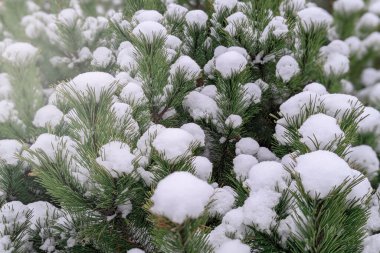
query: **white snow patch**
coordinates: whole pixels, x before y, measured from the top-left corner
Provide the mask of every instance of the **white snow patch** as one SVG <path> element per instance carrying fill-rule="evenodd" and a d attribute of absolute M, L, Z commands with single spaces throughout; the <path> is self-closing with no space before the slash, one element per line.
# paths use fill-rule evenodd
<path fill-rule="evenodd" d="M 53 128 L 60 124 L 64 116 L 63 112 L 53 105 L 46 105 L 38 110 L 35 115 L 32 124 L 37 127 L 53 127 Z"/>
<path fill-rule="evenodd" d="M 206 206 L 209 202 L 214 190 L 210 185 L 187 172 L 174 172 L 159 182 L 155 191 L 151 199 L 153 203 L 151 210 L 154 214 L 164 216 L 173 222 L 180 224 L 189 218 L 194 219 L 198 218 L 205 210 Z"/>
<path fill-rule="evenodd" d="M 287 82 L 289 81 L 296 75 L 301 71 L 297 62 L 293 57 L 289 55 L 285 55 L 279 60 L 276 66 L 276 76 L 280 78 L 285 82 Z"/>
<path fill-rule="evenodd" d="M 170 162 L 174 162 L 178 158 L 182 156 L 186 156 L 190 155 L 190 148 L 196 143 L 195 138 L 191 134 L 184 130 L 177 128 L 167 128 L 158 134 L 152 143 L 154 148 L 163 155 L 166 160 Z"/>

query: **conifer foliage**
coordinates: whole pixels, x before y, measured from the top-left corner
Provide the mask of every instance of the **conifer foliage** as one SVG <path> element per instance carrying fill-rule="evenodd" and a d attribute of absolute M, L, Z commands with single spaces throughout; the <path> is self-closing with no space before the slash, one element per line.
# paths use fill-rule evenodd
<path fill-rule="evenodd" d="M 5 0 L 0 2 L 0 252 L 9 253 L 122 253 L 348 253 L 380 253 L 380 248 L 380 0 L 335 0 L 329 10 L 304 0 Z"/>

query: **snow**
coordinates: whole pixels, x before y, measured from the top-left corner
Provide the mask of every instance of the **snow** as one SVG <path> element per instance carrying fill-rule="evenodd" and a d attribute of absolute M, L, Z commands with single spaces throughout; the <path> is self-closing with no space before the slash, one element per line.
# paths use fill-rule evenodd
<path fill-rule="evenodd" d="M 215 100 L 217 96 L 218 90 L 217 92 L 217 87 L 214 85 L 206 85 L 208 86 L 204 86 L 200 92 L 200 93 L 209 97 L 210 97 L 210 98 Z"/>
<path fill-rule="evenodd" d="M 22 227 L 27 220 L 28 214 L 30 210 L 26 205 L 24 205 L 19 201 L 13 201 L 6 203 L 1 207 L 0 212 L 0 232 L 1 236 L 0 243 L 0 248 L 1 252 L 11 253 L 15 251 L 14 248 L 10 249 L 13 245 L 11 239 L 15 240 L 14 235 L 18 234 L 19 243 L 20 241 L 19 249 L 23 252 L 25 244 L 28 239 L 28 235 L 17 232 Z"/>
<path fill-rule="evenodd" d="M 17 42 L 7 46 L 2 54 L 2 57 L 9 62 L 14 65 L 23 65 L 31 63 L 32 60 L 35 59 L 38 52 L 37 48 L 28 43 L 21 42 Z"/>
<path fill-rule="evenodd" d="M 140 37 L 141 37 L 147 40 L 147 42 L 152 43 L 155 38 L 160 37 L 164 37 L 167 35 L 167 31 L 165 27 L 160 24 L 160 23 L 152 21 L 144 21 L 139 24 L 134 28 L 132 32 L 135 36 Z"/>
<path fill-rule="evenodd" d="M 380 83 L 376 83 L 378 84 L 375 84 L 372 88 L 370 93 L 368 97 L 370 103 L 374 104 L 372 105 L 377 105 L 380 101 Z"/>
<path fill-rule="evenodd" d="M 224 243 L 214 252 L 217 253 L 229 253 L 233 252 L 244 253 L 250 253 L 251 251 L 249 246 L 245 244 L 244 244 L 239 240 L 232 240 Z"/>
<path fill-rule="evenodd" d="M 108 90 L 114 91 L 116 87 L 115 86 L 116 81 L 114 77 L 108 73 L 102 72 L 87 72 L 78 75 L 68 83 L 75 91 L 77 93 L 88 96 L 92 89 L 95 93 L 96 102 L 99 102 L 100 98 L 100 95 L 104 92 Z M 74 94 L 69 90 L 74 97 L 78 95 Z"/>
<path fill-rule="evenodd" d="M 151 151 L 151 143 L 157 135 L 166 129 L 164 126 L 158 124 L 154 124 L 149 127 L 139 139 L 137 142 L 137 148 L 136 153 L 141 154 L 139 155 L 149 156 Z M 144 166 L 142 165 L 140 164 L 140 166 Z"/>
<path fill-rule="evenodd" d="M 369 49 L 371 49 L 375 51 L 376 52 L 380 51 L 380 32 L 373 32 L 367 37 L 363 40 L 363 45 Z M 377 23 L 378 26 L 380 23 L 380 18 L 378 18 L 379 20 Z"/>
<path fill-rule="evenodd" d="M 16 166 L 20 161 L 17 157 L 17 155 L 20 155 L 22 151 L 23 147 L 22 143 L 16 140 L 6 139 L 2 139 L 4 140 L 0 140 L 0 160 L 6 164 Z"/>
<path fill-rule="evenodd" d="M 144 253 L 146 252 L 140 249 L 134 248 L 135 249 L 128 250 L 127 253 Z"/>
<path fill-rule="evenodd" d="M 375 85 L 379 80 L 380 82 L 380 71 L 376 69 L 372 68 L 367 68 L 363 70 L 361 76 L 361 82 L 365 85 L 363 86 L 369 87 Z"/>
<path fill-rule="evenodd" d="M 219 109 L 215 101 L 209 97 L 200 93 L 196 91 L 192 91 L 184 98 L 183 102 L 183 106 L 190 114 L 193 119 L 196 120 L 204 119 L 209 118 L 216 118 L 218 114 L 219 110 Z"/>
<path fill-rule="evenodd" d="M 112 103 L 111 110 L 114 114 L 116 117 L 117 121 L 114 125 L 121 127 L 121 129 L 125 129 L 126 136 L 137 135 L 139 134 L 139 126 L 137 122 L 132 118 L 132 109 L 128 104 L 124 103 L 117 102 L 113 104 Z"/>
<path fill-rule="evenodd" d="M 225 121 L 225 125 L 234 129 L 238 128 L 242 125 L 243 121 L 244 120 L 240 117 L 242 116 L 232 114 L 230 115 L 229 115 Z"/>
<path fill-rule="evenodd" d="M 380 167 L 379 160 L 376 153 L 370 146 L 366 145 L 359 145 L 361 146 L 357 146 L 350 148 L 350 151 L 347 156 L 347 159 L 349 159 L 349 162 L 352 162 L 360 166 L 360 168 L 364 170 L 367 173 L 365 173 L 370 179 L 376 177 Z"/>
<path fill-rule="evenodd" d="M 208 16 L 204 11 L 200 10 L 190 10 L 185 16 L 185 18 L 187 25 L 191 26 L 195 26 L 201 28 L 207 26 Z"/>
<path fill-rule="evenodd" d="M 364 2 L 361 0 L 338 0 L 334 2 L 333 7 L 335 12 L 340 13 L 347 15 L 348 15 L 361 11 L 365 6 Z"/>
<path fill-rule="evenodd" d="M 181 129 L 186 131 L 192 135 L 197 143 L 199 143 L 201 147 L 205 146 L 205 140 L 206 136 L 202 128 L 198 125 L 194 123 L 188 123 L 186 124 L 185 124 L 180 127 Z"/>
<path fill-rule="evenodd" d="M 245 137 L 247 138 L 242 138 L 236 143 L 235 152 L 237 155 L 244 154 L 251 155 L 255 155 L 259 149 L 259 145 L 258 142 L 253 139 L 249 137 Z"/>
<path fill-rule="evenodd" d="M 0 76 L 0 100 L 4 99 L 8 99 L 10 96 L 12 91 L 12 87 L 10 82 L 9 77 L 7 74 L 1 73 Z"/>
<path fill-rule="evenodd" d="M 298 152 L 292 152 L 294 153 L 290 153 L 285 155 L 281 158 L 281 165 L 282 163 L 285 168 L 291 168 L 295 166 L 295 157 L 297 157 L 299 155 Z"/>
<path fill-rule="evenodd" d="M 257 141 L 252 138 L 248 137 L 244 137 L 246 138 L 242 138 L 236 143 L 235 152 L 237 155 L 244 154 L 250 155 L 254 155 L 258 152 L 259 148 L 259 145 Z"/>
<path fill-rule="evenodd" d="M 280 7 L 280 12 L 283 17 L 288 11 L 289 11 L 293 13 L 297 13 L 300 10 L 304 9 L 306 2 L 305 4 L 305 0 L 284 0 L 286 1 L 282 1 Z"/>
<path fill-rule="evenodd" d="M 320 150 L 302 155 L 296 158 L 296 162 L 295 171 L 299 173 L 303 186 L 312 198 L 316 197 L 322 199 L 328 196 L 329 192 L 343 183 L 347 179 L 351 179 L 357 176 L 356 171 L 351 169 L 347 163 L 341 158 L 332 152 Z M 363 197 L 363 193 L 368 193 L 365 181 L 363 185 L 358 185 L 359 188 L 355 192 L 351 192 L 353 195 L 349 197 Z"/>
<path fill-rule="evenodd" d="M 275 206 L 279 203 L 279 200 L 282 194 L 271 190 L 267 190 L 263 189 L 265 190 L 260 190 L 253 193 L 248 197 L 244 203 L 243 208 L 244 220 L 244 224 L 248 226 L 252 226 L 252 225 L 256 227 L 260 230 L 266 232 L 270 232 L 270 228 L 275 224 L 276 213 L 274 210 Z"/>
<path fill-rule="evenodd" d="M 375 2 L 377 1 L 373 2 L 369 5 L 368 10 L 368 11 L 373 13 L 379 16 L 380 14 L 380 3 L 379 1 Z"/>
<path fill-rule="evenodd" d="M 191 148 L 195 143 L 195 139 L 191 134 L 184 130 L 177 128 L 167 128 L 158 134 L 152 143 L 154 148 L 169 162 L 175 162 L 175 160 L 181 157 L 190 155 Z"/>
<path fill-rule="evenodd" d="M 318 95 L 323 95 L 328 94 L 328 93 L 325 86 L 319 83 L 314 82 L 309 84 L 308 84 L 304 87 L 303 91 L 307 91 L 309 92 L 316 93 Z"/>
<path fill-rule="evenodd" d="M 352 173 L 351 180 L 363 178 L 358 184 L 353 187 L 352 191 L 348 194 L 347 199 L 350 200 L 361 200 L 363 204 L 364 204 L 369 197 L 373 190 L 369 181 L 362 173 L 356 170 L 351 170 Z"/>
<path fill-rule="evenodd" d="M 275 132 L 274 136 L 275 138 L 280 144 L 285 145 L 290 143 L 290 137 L 289 133 L 287 129 L 288 124 L 285 118 L 279 118 L 281 119 L 277 120 L 275 128 Z"/>
<path fill-rule="evenodd" d="M 155 214 L 164 216 L 175 223 L 182 224 L 187 218 L 195 219 L 202 215 L 205 210 L 206 206 L 209 202 L 214 190 L 210 185 L 187 172 L 174 172 L 160 181 L 151 199 L 154 204 L 150 210 Z"/>
<path fill-rule="evenodd" d="M 34 126 L 39 127 L 50 127 L 54 128 L 60 124 L 62 120 L 64 115 L 63 112 L 53 105 L 47 105 L 37 110 L 37 111 L 32 122 Z"/>
<path fill-rule="evenodd" d="M 264 147 L 260 147 L 256 155 L 259 162 L 268 161 L 276 161 L 280 159 L 271 151 L 268 148 Z"/>
<path fill-rule="evenodd" d="M 144 92 L 142 86 L 134 82 L 129 82 L 122 90 L 119 97 L 127 103 L 131 105 L 137 104 L 144 103 L 148 100 L 147 99 Z"/>
<path fill-rule="evenodd" d="M 63 215 L 62 214 L 59 209 L 54 206 L 50 203 L 45 201 L 36 201 L 38 202 L 33 202 L 26 205 L 32 212 L 31 222 L 32 224 L 31 228 L 36 230 L 37 226 L 40 226 L 44 227 L 48 224 L 46 224 L 47 219 L 48 221 L 59 215 Z"/>
<path fill-rule="evenodd" d="M 357 99 L 357 97 L 345 94 L 327 94 L 320 97 L 326 114 L 339 120 L 342 119 L 343 115 L 348 111 L 357 109 L 361 107 L 362 106 L 361 102 Z"/>
<path fill-rule="evenodd" d="M 222 217 L 229 211 L 234 207 L 236 194 L 234 190 L 230 187 L 229 186 L 225 186 L 222 188 L 217 188 L 214 190 L 214 194 L 212 195 L 210 205 L 208 209 L 208 212 L 213 216 L 217 216 Z"/>
<path fill-rule="evenodd" d="M 17 120 L 17 111 L 15 110 L 15 106 L 13 102 L 6 100 L 1 100 L 0 103 L 0 123 L 2 123 L 6 122 L 10 120 Z"/>
<path fill-rule="evenodd" d="M 170 73 L 173 77 L 176 73 L 180 72 L 185 73 L 185 76 L 186 80 L 193 80 L 197 78 L 201 72 L 201 70 L 199 66 L 193 59 L 188 56 L 180 56 L 172 66 L 171 65 L 170 72 Z"/>
<path fill-rule="evenodd" d="M 273 161 L 265 161 L 257 164 L 252 167 L 249 172 L 249 176 L 246 183 L 252 192 L 256 192 L 261 190 L 276 191 L 277 186 L 281 190 L 286 189 L 289 179 L 290 181 L 290 174 L 286 171 L 281 163 Z"/>
<path fill-rule="evenodd" d="M 208 158 L 201 156 L 195 156 L 193 160 L 192 161 L 192 165 L 194 168 L 195 169 L 194 174 L 199 178 L 205 181 L 207 181 L 210 179 L 212 172 L 213 165 Z"/>
<path fill-rule="evenodd" d="M 230 24 L 236 24 L 248 22 L 249 20 L 246 15 L 242 12 L 236 12 L 232 14 L 226 18 L 226 19 L 229 25 Z"/>
<path fill-rule="evenodd" d="M 224 225 L 218 225 L 210 232 L 208 236 L 208 240 L 209 244 L 215 248 L 217 248 L 221 246 L 224 243 L 231 240 L 230 238 L 226 236 L 226 229 Z"/>
<path fill-rule="evenodd" d="M 324 71 L 325 74 L 329 76 L 330 75 L 342 75 L 348 72 L 350 67 L 350 63 L 348 57 L 339 53 L 332 53 L 327 56 L 327 57 L 323 67 Z"/>
<path fill-rule="evenodd" d="M 376 235 L 367 236 L 369 237 L 365 238 L 363 243 L 364 247 L 363 252 L 361 253 L 376 253 L 380 252 L 380 234 L 374 234 Z"/>
<path fill-rule="evenodd" d="M 135 54 L 136 50 L 133 45 L 128 42 L 122 42 L 120 46 L 118 52 L 119 50 L 117 57 L 117 64 L 125 71 L 129 71 L 135 69 L 138 65 L 135 59 Z"/>
<path fill-rule="evenodd" d="M 288 27 L 284 18 L 280 16 L 276 16 L 271 20 L 265 28 L 261 35 L 260 40 L 261 42 L 265 42 L 268 38 L 271 33 L 272 35 L 273 33 L 274 37 L 279 38 L 285 34 L 289 32 Z"/>
<path fill-rule="evenodd" d="M 361 16 L 361 18 L 356 22 L 357 30 L 372 30 L 376 29 L 380 22 L 380 18 L 376 15 L 372 13 L 368 12 Z"/>
<path fill-rule="evenodd" d="M 66 150 L 70 155 L 75 155 L 75 150 L 76 146 L 75 142 L 68 137 L 67 136 L 59 137 L 55 135 L 47 133 L 42 133 L 44 134 L 39 135 L 35 142 L 30 146 L 30 150 L 36 152 L 43 152 L 46 154 L 47 158 L 54 162 L 56 158 L 56 154 L 58 151 L 62 151 L 66 154 Z M 27 158 L 31 158 L 31 160 L 39 165 L 39 161 L 30 153 L 28 151 L 26 155 L 22 154 Z"/>
<path fill-rule="evenodd" d="M 246 58 L 241 54 L 235 51 L 228 51 L 215 58 L 215 69 L 221 74 L 223 78 L 230 78 L 233 74 L 237 74 L 244 70 L 247 64 L 248 63 Z"/>
<path fill-rule="evenodd" d="M 217 13 L 222 11 L 225 10 L 231 11 L 238 3 L 238 1 L 236 0 L 215 0 L 214 3 L 214 8 Z"/>
<path fill-rule="evenodd" d="M 306 145 L 312 152 L 319 149 L 335 149 L 339 141 L 343 140 L 344 136 L 344 132 L 340 128 L 336 119 L 330 116 L 320 113 L 308 117 L 304 123 L 303 123 L 299 129 L 300 137 L 301 135 L 300 141 Z"/>
<path fill-rule="evenodd" d="M 140 10 L 136 12 L 132 18 L 132 19 L 138 21 L 136 22 L 141 23 L 147 21 L 151 21 L 161 23 L 162 19 L 163 21 L 163 16 L 158 11 L 154 10 Z"/>
<path fill-rule="evenodd" d="M 99 153 L 100 157 L 96 158 L 96 162 L 101 165 L 115 178 L 117 178 L 123 174 L 128 174 L 132 172 L 134 168 L 133 163 L 135 156 L 131 153 L 130 148 L 128 144 L 117 141 L 113 141 L 104 145 L 100 148 Z"/>
<path fill-rule="evenodd" d="M 313 26 L 323 25 L 325 26 L 329 26 L 332 24 L 333 20 L 332 16 L 325 10 L 321 8 L 313 6 L 312 6 L 299 11 L 297 15 L 300 19 L 301 23 L 302 24 L 304 28 L 309 29 Z"/>
<path fill-rule="evenodd" d="M 115 58 L 111 50 L 105 47 L 99 47 L 93 52 L 91 64 L 94 66 L 98 67 L 105 68 L 110 65 L 115 61 Z"/>
<path fill-rule="evenodd" d="M 185 16 L 185 15 L 188 11 L 188 9 L 180 5 L 172 3 L 170 3 L 167 7 L 167 12 L 164 14 L 170 17 L 181 17 Z"/>
<path fill-rule="evenodd" d="M 297 62 L 293 57 L 289 55 L 284 55 L 278 62 L 276 66 L 276 76 L 282 79 L 282 81 L 287 82 L 289 81 L 296 75 L 301 71 Z"/>
<path fill-rule="evenodd" d="M 320 49 L 320 53 L 324 56 L 328 56 L 330 54 L 337 53 L 348 57 L 350 52 L 350 50 L 348 46 L 344 41 L 338 40 L 334 40 L 327 45 L 328 46 L 324 46 Z"/>
<path fill-rule="evenodd" d="M 178 50 L 182 44 L 182 41 L 177 37 L 173 35 L 168 35 L 166 41 L 165 40 L 165 45 L 166 47 L 174 50 Z"/>
<path fill-rule="evenodd" d="M 230 211 L 226 213 L 222 220 L 222 225 L 224 228 L 226 234 L 235 234 L 235 237 L 239 238 L 244 237 L 241 235 L 245 234 L 246 227 L 243 222 L 244 220 L 244 216 L 243 209 L 242 207 L 238 207 L 238 208 L 230 210 Z"/>
<path fill-rule="evenodd" d="M 351 36 L 346 39 L 345 42 L 349 48 L 350 52 L 350 55 L 360 56 L 364 53 L 365 49 L 362 44 L 361 40 L 357 37 L 355 36 Z"/>
<path fill-rule="evenodd" d="M 376 130 L 376 128 L 380 129 L 380 112 L 374 108 L 372 107 L 365 107 L 362 114 L 362 117 L 364 117 L 358 124 L 358 132 L 361 133 L 366 133 L 371 132 Z"/>
<path fill-rule="evenodd" d="M 74 9 L 70 8 L 67 8 L 67 9 L 60 10 L 62 11 L 58 14 L 58 21 L 65 25 L 69 27 L 72 27 L 76 25 L 76 22 L 79 17 L 78 13 Z"/>
<path fill-rule="evenodd" d="M 239 181 L 243 181 L 248 178 L 248 175 L 251 168 L 258 163 L 258 160 L 253 156 L 252 155 L 240 154 L 241 155 L 237 155 L 233 160 L 233 169 L 235 173 L 237 178 Z"/>
<path fill-rule="evenodd" d="M 256 83 L 248 83 L 243 86 L 244 91 L 244 95 L 243 99 L 245 102 L 246 100 L 248 104 L 255 103 L 255 104 L 260 102 L 261 101 L 262 93 L 261 87 Z"/>

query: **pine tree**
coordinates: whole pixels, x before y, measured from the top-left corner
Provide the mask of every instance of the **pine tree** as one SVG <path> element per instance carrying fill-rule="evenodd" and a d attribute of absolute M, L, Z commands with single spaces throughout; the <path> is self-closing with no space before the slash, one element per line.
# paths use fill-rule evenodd
<path fill-rule="evenodd" d="M 4 0 L 0 8 L 0 252 L 35 252 L 222 253 L 232 252 L 325 253 L 380 253 L 380 195 L 379 191 L 380 119 L 380 2 L 376 0 L 336 0 L 328 8 L 303 0 L 142 0 L 84 1 Z"/>

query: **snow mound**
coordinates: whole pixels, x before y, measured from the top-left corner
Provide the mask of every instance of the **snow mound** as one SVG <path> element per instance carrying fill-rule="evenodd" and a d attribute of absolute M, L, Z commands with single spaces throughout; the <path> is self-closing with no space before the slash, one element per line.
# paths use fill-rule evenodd
<path fill-rule="evenodd" d="M 95 94 L 96 102 L 99 102 L 101 93 L 109 90 L 114 91 L 116 88 L 115 84 L 116 80 L 113 76 L 107 73 L 103 72 L 85 72 L 87 73 L 80 74 L 73 79 L 68 83 L 75 91 L 75 92 L 80 94 L 87 95 L 94 90 Z M 69 91 L 73 96 L 77 96 L 70 90 Z"/>
<path fill-rule="evenodd" d="M 133 161 L 135 157 L 130 151 L 130 147 L 125 143 L 117 141 L 113 141 L 109 143 L 102 146 L 99 152 L 100 156 L 96 159 L 97 163 L 101 165 L 115 178 L 116 178 L 123 174 L 123 173 L 128 174 L 132 172 L 134 168 L 133 165 Z"/>
<path fill-rule="evenodd" d="M 154 214 L 164 216 L 173 222 L 180 224 L 189 218 L 198 218 L 205 210 L 206 206 L 209 202 L 214 190 L 210 185 L 187 172 L 175 172 L 160 181 L 151 199 L 153 203 L 151 210 Z"/>
<path fill-rule="evenodd" d="M 152 143 L 154 148 L 163 155 L 166 160 L 170 162 L 174 162 L 178 158 L 182 156 L 186 156 L 190 155 L 190 149 L 195 143 L 195 139 L 191 134 L 184 130 L 177 128 L 168 128 L 159 133 Z"/>
<path fill-rule="evenodd" d="M 37 127 L 53 127 L 53 128 L 60 124 L 64 116 L 63 112 L 53 105 L 46 105 L 38 110 L 34 116 L 33 125 Z"/>

